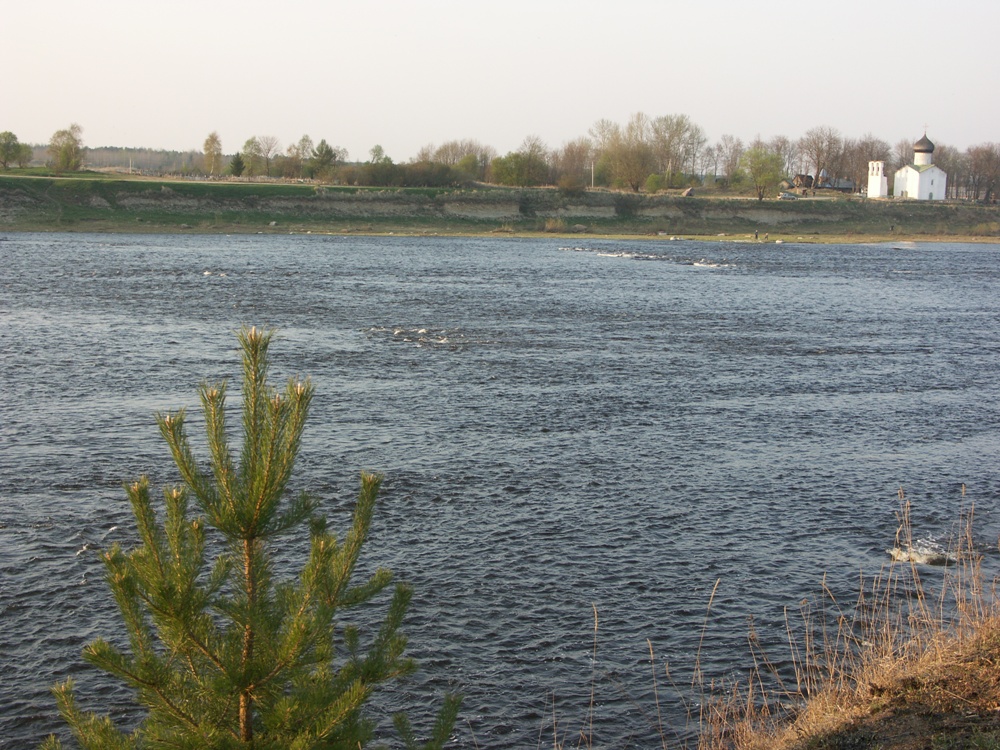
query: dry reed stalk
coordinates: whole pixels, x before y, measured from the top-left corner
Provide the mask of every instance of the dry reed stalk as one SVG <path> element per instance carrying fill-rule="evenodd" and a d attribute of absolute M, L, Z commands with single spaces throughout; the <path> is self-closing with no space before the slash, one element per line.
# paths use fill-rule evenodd
<path fill-rule="evenodd" d="M 654 699 L 656 711 L 657 727 L 661 741 L 661 746 L 666 750 L 667 745 L 663 728 L 662 717 L 659 700 L 658 686 L 656 677 L 655 658 L 652 643 L 648 638 L 647 643 L 649 652 L 654 695 Z"/>
<path fill-rule="evenodd" d="M 720 577 L 713 587 L 706 610 L 705 617 L 701 631 L 691 681 L 691 693 L 703 696 L 699 701 L 700 708 L 698 717 L 699 725 L 699 735 L 703 730 L 704 713 L 704 677 L 701 670 L 701 657 L 705 636 L 709 623 L 711 611 L 715 596 L 721 582 Z M 688 711 L 688 719 L 690 722 L 690 705 Z"/>
<path fill-rule="evenodd" d="M 592 650 L 592 665 L 590 699 L 587 715 L 584 725 L 580 730 L 577 747 L 593 748 L 594 721 L 596 702 L 597 661 L 599 622 L 599 617 L 596 603 L 592 603 L 594 623 L 594 630 Z M 553 746 L 554 750 L 563 750 L 566 744 L 559 739 L 555 694 L 552 693 L 552 716 Z M 545 727 L 540 727 L 539 734 L 539 748 L 541 745 L 541 733 Z"/>
<path fill-rule="evenodd" d="M 598 611 L 596 603 L 592 603 L 594 619 L 594 632 L 593 641 L 592 664 L 591 689 L 589 711 L 589 729 L 587 739 L 587 748 L 593 747 L 593 729 L 595 706 L 596 676 L 598 636 Z"/>

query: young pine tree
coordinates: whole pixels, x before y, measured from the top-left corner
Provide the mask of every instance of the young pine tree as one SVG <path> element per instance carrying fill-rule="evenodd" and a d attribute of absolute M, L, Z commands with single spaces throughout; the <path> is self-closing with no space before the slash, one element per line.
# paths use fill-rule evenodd
<path fill-rule="evenodd" d="M 241 153 L 237 152 L 230 161 L 229 170 L 232 176 L 239 177 L 243 174 L 246 168 L 246 165 Z"/>
<path fill-rule="evenodd" d="M 287 490 L 313 392 L 311 383 L 290 381 L 282 394 L 267 386 L 269 333 L 252 328 L 238 334 L 243 354 L 243 442 L 237 462 L 229 446 L 225 410 L 226 384 L 203 385 L 200 392 L 210 455 L 208 472 L 195 459 L 185 431 L 185 411 L 157 415 L 158 424 L 180 472 L 182 485 L 164 490 L 165 517 L 157 519 L 145 477 L 126 487 L 142 545 L 126 552 L 117 545 L 104 555 L 108 580 L 127 631 L 129 649 L 125 652 L 100 639 L 84 648 L 85 660 L 131 685 L 147 714 L 130 735 L 116 729 L 109 718 L 83 712 L 75 704 L 71 680 L 53 688 L 60 711 L 82 748 L 143 748 L 147 747 L 271 749 L 360 748 L 372 737 L 373 727 L 361 710 L 378 684 L 409 674 L 414 664 L 402 655 L 406 640 L 399 630 L 412 591 L 398 584 L 380 630 L 363 650 L 357 630 L 337 627 L 337 618 L 347 609 L 368 602 L 391 583 L 391 572 L 380 569 L 363 584 L 350 581 L 372 518 L 381 478 L 364 472 L 352 524 L 342 542 L 328 531 L 310 496 L 287 497 Z M 298 529 L 308 529 L 311 550 L 297 580 L 277 581 L 271 554 L 280 537 Z M 448 696 L 427 747 L 439 747 L 448 739 L 461 699 Z M 407 747 L 417 747 L 406 718 L 396 718 Z M 211 567 L 206 559 L 206 546 L 221 550 Z M 45 747 L 59 748 L 59 741 L 50 737 Z"/>

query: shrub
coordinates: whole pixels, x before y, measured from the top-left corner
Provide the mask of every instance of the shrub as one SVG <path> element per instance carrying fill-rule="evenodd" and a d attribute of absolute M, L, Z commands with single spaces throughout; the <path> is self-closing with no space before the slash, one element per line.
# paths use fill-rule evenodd
<path fill-rule="evenodd" d="M 616 216 L 620 218 L 633 218 L 636 214 L 641 202 L 641 197 L 634 194 L 626 193 L 615 193 L 613 201 Z"/>
<path fill-rule="evenodd" d="M 557 186 L 561 194 L 565 197 L 578 197 L 584 194 L 586 189 L 585 183 L 579 175 L 573 174 L 565 174 L 558 179 Z"/>
<path fill-rule="evenodd" d="M 666 188 L 666 181 L 663 175 L 658 173 L 649 175 L 644 186 L 644 191 L 647 193 L 656 193 Z"/>

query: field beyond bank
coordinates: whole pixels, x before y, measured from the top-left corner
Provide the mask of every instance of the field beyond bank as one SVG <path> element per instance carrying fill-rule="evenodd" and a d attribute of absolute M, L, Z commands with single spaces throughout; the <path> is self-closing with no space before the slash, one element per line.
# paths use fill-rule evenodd
<path fill-rule="evenodd" d="M 676 193 L 643 194 L 596 190 L 568 193 L 549 188 L 376 189 L 297 183 L 167 181 L 83 173 L 72 177 L 0 176 L 0 229 L 15 231 L 254 233 L 535 234 L 578 235 L 814 242 L 869 242 L 903 240 L 944 241 L 1000 241 L 1000 207 L 963 202 L 875 201 L 832 193 L 787 200 L 756 200 L 716 193 L 686 197 Z"/>

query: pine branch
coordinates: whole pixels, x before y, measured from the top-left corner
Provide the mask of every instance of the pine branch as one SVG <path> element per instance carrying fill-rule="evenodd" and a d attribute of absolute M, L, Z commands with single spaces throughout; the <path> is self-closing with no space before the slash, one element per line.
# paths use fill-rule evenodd
<path fill-rule="evenodd" d="M 212 465 L 217 486 L 228 507 L 232 510 L 235 506 L 236 489 L 234 485 L 234 469 L 227 439 L 227 425 L 225 412 L 226 391 L 227 387 L 224 382 L 213 386 L 201 386 L 200 397 L 206 421 L 206 432 L 212 460 Z"/>
<path fill-rule="evenodd" d="M 129 736 L 114 728 L 109 718 L 83 713 L 77 708 L 73 695 L 73 681 L 69 680 L 54 687 L 53 691 L 60 714 L 70 727 L 76 740 L 84 750 L 134 750 L 139 747 L 138 734 Z"/>

